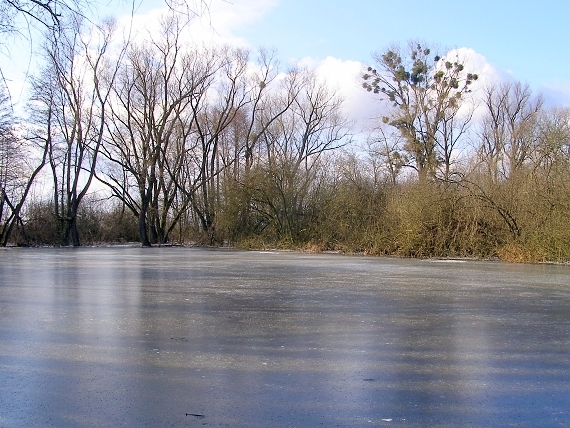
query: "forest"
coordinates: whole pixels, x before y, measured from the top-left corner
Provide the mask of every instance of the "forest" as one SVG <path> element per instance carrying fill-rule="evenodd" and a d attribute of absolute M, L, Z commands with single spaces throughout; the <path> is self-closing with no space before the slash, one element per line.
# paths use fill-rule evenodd
<path fill-rule="evenodd" d="M 160 32 L 130 41 L 111 20 L 95 25 L 77 14 L 62 17 L 55 28 L 46 28 L 41 69 L 35 73 L 25 117 L 17 117 L 5 84 L 0 87 L 0 246 L 75 246 L 138 241 L 143 246 L 179 244 L 247 248 L 275 248 L 413 257 L 448 257 L 495 258 L 515 262 L 570 262 L 570 109 L 546 107 L 543 98 L 522 81 L 480 85 L 481 78 L 466 67 L 464 59 L 437 51 L 424 42 L 411 41 L 388 47 L 375 54 L 358 78 L 361 88 L 377 100 L 379 114 L 371 115 L 365 133 L 348 119 L 341 94 L 309 68 L 280 66 L 275 52 L 263 49 L 253 52 L 233 47 L 192 44 L 185 35 L 187 22 L 174 12 L 163 17 Z"/>

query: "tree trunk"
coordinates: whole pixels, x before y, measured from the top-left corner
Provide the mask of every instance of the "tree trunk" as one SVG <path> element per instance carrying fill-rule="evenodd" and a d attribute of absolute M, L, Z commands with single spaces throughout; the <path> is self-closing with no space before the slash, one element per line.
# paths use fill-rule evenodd
<path fill-rule="evenodd" d="M 146 216 L 147 208 L 143 202 L 139 215 L 139 232 L 141 245 L 144 247 L 151 247 L 151 245 L 147 231 Z"/>
<path fill-rule="evenodd" d="M 74 210 L 75 212 L 70 220 L 69 227 L 69 231 L 72 245 L 75 247 L 79 247 L 81 245 L 79 237 L 79 234 L 77 226 L 77 217 L 76 210 Z"/>

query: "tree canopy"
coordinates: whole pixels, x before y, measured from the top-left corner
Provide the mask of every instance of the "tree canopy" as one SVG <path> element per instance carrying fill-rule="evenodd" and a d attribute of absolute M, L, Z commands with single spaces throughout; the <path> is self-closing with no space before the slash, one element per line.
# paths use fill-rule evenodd
<path fill-rule="evenodd" d="M 435 176 L 438 167 L 443 164 L 449 170 L 450 155 L 449 151 L 453 149 L 451 130 L 452 123 L 457 117 L 465 93 L 469 92 L 470 85 L 478 78 L 477 74 L 467 72 L 459 58 L 448 58 L 432 53 L 432 49 L 416 42 L 410 42 L 405 49 L 396 46 L 373 56 L 378 68 L 368 67 L 367 72 L 363 74 L 363 87 L 368 91 L 379 95 L 392 104 L 393 108 L 383 119 L 384 123 L 388 124 L 397 130 L 406 143 L 403 147 L 411 166 L 417 170 L 420 179 L 425 179 L 428 175 Z"/>

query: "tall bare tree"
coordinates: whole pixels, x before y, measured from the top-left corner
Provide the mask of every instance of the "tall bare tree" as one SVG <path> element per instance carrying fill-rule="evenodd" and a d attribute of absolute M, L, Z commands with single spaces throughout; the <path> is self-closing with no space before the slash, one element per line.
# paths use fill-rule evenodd
<path fill-rule="evenodd" d="M 21 243 L 26 244 L 25 233 L 23 226 L 22 213 L 24 205 L 38 175 L 46 164 L 49 147 L 48 141 L 42 138 L 35 138 L 33 134 L 29 135 L 26 129 L 22 127 L 16 133 L 10 98 L 4 86 L 0 86 L 0 245 L 6 246 L 9 242 L 16 226 L 20 225 L 22 229 Z"/>
<path fill-rule="evenodd" d="M 487 165 L 489 176 L 495 183 L 515 175 L 530 158 L 532 151 L 536 148 L 538 116 L 543 104 L 543 99 L 540 95 L 534 97 L 529 86 L 518 83 L 507 82 L 502 84 L 486 87 L 484 95 L 484 105 L 486 113 L 484 118 L 480 141 L 479 154 L 483 162 Z"/>
<path fill-rule="evenodd" d="M 74 15 L 67 29 L 60 32 L 50 33 L 45 48 L 46 65 L 42 73 L 34 83 L 34 95 L 37 109 L 43 112 L 44 122 L 36 125 L 44 128 L 45 139 L 49 142 L 49 159 L 54 185 L 54 215 L 58 221 L 60 241 L 62 245 L 81 245 L 77 224 L 79 206 L 87 193 L 94 177 L 100 150 L 103 140 L 107 104 L 116 69 L 108 58 L 107 53 L 113 32 L 114 23 L 108 22 L 87 32 L 82 19 Z"/>
<path fill-rule="evenodd" d="M 262 139 L 265 148 L 264 155 L 260 160 L 258 168 L 262 175 L 253 192 L 253 199 L 257 209 L 267 221 L 272 223 L 280 239 L 288 241 L 295 241 L 301 231 L 311 192 L 316 184 L 323 154 L 341 147 L 350 141 L 349 123 L 341 110 L 343 99 L 328 87 L 326 83 L 318 80 L 314 73 L 306 70 L 290 72 L 284 85 L 291 88 L 291 80 L 299 88 L 292 106 L 272 123 L 263 134 Z M 287 97 L 278 97 L 274 100 L 277 110 L 281 110 L 280 104 L 287 101 Z"/>
<path fill-rule="evenodd" d="M 185 26 L 176 16 L 170 16 L 163 22 L 162 33 L 145 46 L 131 46 L 114 89 L 112 119 L 109 123 L 109 144 L 105 151 L 106 157 L 115 168 L 108 169 L 101 178 L 138 218 L 141 243 L 146 246 L 167 241 L 170 233 L 189 206 L 193 208 L 205 227 L 209 227 L 210 193 L 218 167 L 217 158 L 220 135 L 231 122 L 243 101 L 242 77 L 247 63 L 247 55 L 230 49 L 200 48 L 184 45 L 181 39 Z"/>
<path fill-rule="evenodd" d="M 403 148 L 412 162 L 409 166 L 417 171 L 420 181 L 424 181 L 429 176 L 435 177 L 439 165 L 444 164 L 444 176 L 450 175 L 451 155 L 470 118 L 469 114 L 462 118 L 459 113 L 464 95 L 469 91 L 469 87 L 479 76 L 465 71 L 460 58 L 447 58 L 432 54 L 431 49 L 416 42 L 409 42 L 406 51 L 396 46 L 374 56 L 378 70 L 370 66 L 363 76 L 363 88 L 380 96 L 392 104 L 393 109 L 383 118 L 384 122 L 396 128 L 405 141 Z"/>
<path fill-rule="evenodd" d="M 237 157 L 231 156 L 222 156 L 222 146 L 229 128 L 237 121 L 243 118 L 242 111 L 252 100 L 249 92 L 253 89 L 248 86 L 247 76 L 249 53 L 245 51 L 226 49 L 221 58 L 225 58 L 216 78 L 215 83 L 205 96 L 211 96 L 215 93 L 210 102 L 192 103 L 192 109 L 194 129 L 193 139 L 194 153 L 185 159 L 191 163 L 185 168 L 185 172 L 194 171 L 193 175 L 187 175 L 183 181 L 184 185 L 179 189 L 191 200 L 192 207 L 200 222 L 202 229 L 212 236 L 214 231 L 217 201 L 220 194 L 219 177 L 222 171 L 236 162 Z M 242 148 L 238 148 L 238 155 Z"/>

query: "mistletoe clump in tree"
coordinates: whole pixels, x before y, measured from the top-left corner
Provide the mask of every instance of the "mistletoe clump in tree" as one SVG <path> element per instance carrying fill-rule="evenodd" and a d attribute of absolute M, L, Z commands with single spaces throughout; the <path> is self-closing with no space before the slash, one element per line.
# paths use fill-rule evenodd
<path fill-rule="evenodd" d="M 387 115 L 383 117 L 383 122 L 395 128 L 404 142 L 403 149 L 407 165 L 415 169 L 421 182 L 438 174 L 441 170 L 445 179 L 451 175 L 452 153 L 471 119 L 472 110 L 458 114 L 466 93 L 470 92 L 469 86 L 479 78 L 477 74 L 466 72 L 463 63 L 457 58 L 453 60 L 437 55 L 433 55 L 431 49 L 418 43 L 410 43 L 405 53 L 398 47 L 389 48 L 385 53 L 373 55 L 377 68 L 369 67 L 363 75 L 363 87 L 370 92 L 380 95 L 385 100 L 390 101 L 393 107 Z"/>

